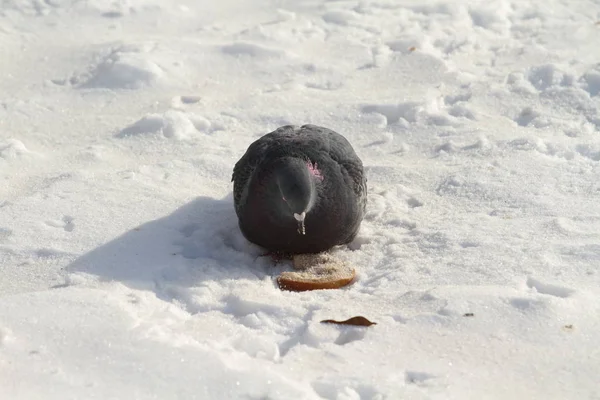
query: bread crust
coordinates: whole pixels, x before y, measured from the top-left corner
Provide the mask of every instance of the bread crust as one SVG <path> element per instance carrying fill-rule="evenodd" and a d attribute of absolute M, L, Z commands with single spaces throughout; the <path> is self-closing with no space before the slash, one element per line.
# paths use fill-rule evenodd
<path fill-rule="evenodd" d="M 304 291 L 330 289 L 337 289 L 349 285 L 354 279 L 356 274 L 355 269 L 346 263 L 336 259 L 329 254 L 322 253 L 318 254 L 307 254 L 295 255 L 293 259 L 293 264 L 296 271 L 286 271 L 281 273 L 277 279 L 278 285 L 282 290 L 297 291 Z"/>

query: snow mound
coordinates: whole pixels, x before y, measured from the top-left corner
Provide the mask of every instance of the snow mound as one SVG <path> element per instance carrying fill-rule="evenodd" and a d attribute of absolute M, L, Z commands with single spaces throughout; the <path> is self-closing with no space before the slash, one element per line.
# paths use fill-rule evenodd
<path fill-rule="evenodd" d="M 89 78 L 80 85 L 86 88 L 132 89 L 138 89 L 147 86 L 151 86 L 160 80 L 164 74 L 164 70 L 155 63 L 147 58 L 146 53 L 150 50 L 147 45 L 138 47 L 123 47 L 116 50 L 100 61 L 92 71 Z"/>
<path fill-rule="evenodd" d="M 0 143 L 0 158 L 7 160 L 20 158 L 36 154 L 36 153 L 29 151 L 24 144 L 20 141 L 16 139 L 10 139 Z"/>
<path fill-rule="evenodd" d="M 524 89 L 530 92 L 548 93 L 557 92 L 563 92 L 571 90 L 574 94 L 583 92 L 591 97 L 597 96 L 600 91 L 600 65 L 593 65 L 587 68 L 583 73 L 579 74 L 566 68 L 562 68 L 555 64 L 543 64 L 530 67 L 523 72 L 514 72 L 509 75 L 507 80 L 508 84 L 516 88 Z"/>
<path fill-rule="evenodd" d="M 180 111 L 170 110 L 162 114 L 150 114 L 121 130 L 116 136 L 120 138 L 131 136 L 153 134 L 158 134 L 162 135 L 166 138 L 178 140 L 189 139 L 201 133 L 210 133 L 217 129 L 209 120 L 201 116 Z"/>
<path fill-rule="evenodd" d="M 581 87 L 589 93 L 592 97 L 600 95 L 600 63 L 584 73 L 581 77 L 579 81 Z"/>
<path fill-rule="evenodd" d="M 345 26 L 349 24 L 357 19 L 357 14 L 351 11 L 341 10 L 337 10 L 339 11 L 334 11 L 326 12 L 322 17 L 325 22 L 333 24 Z"/>
<path fill-rule="evenodd" d="M 471 120 L 476 119 L 475 113 L 466 104 L 446 103 L 444 98 L 439 98 L 424 102 L 403 102 L 395 104 L 364 104 L 361 108 L 362 113 L 375 113 L 381 115 L 385 118 L 386 125 L 398 125 L 406 128 L 412 124 L 446 126 L 457 126 L 464 122 L 464 120 Z"/>

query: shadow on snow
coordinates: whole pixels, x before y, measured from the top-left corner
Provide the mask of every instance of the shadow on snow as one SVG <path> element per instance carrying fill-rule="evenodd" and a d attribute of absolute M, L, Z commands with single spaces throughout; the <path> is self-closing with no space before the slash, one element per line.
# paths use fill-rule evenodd
<path fill-rule="evenodd" d="M 176 285 L 182 287 L 194 286 L 204 281 L 243 280 L 261 280 L 273 274 L 272 263 L 268 257 L 259 257 L 263 250 L 250 243 L 244 238 L 239 229 L 230 194 L 226 198 L 219 200 L 207 197 L 200 197 L 186 204 L 167 216 L 146 223 L 95 249 L 77 259 L 66 268 L 69 273 L 85 273 L 95 275 L 104 281 L 119 281 L 132 288 L 155 291 L 160 297 L 161 286 Z"/>

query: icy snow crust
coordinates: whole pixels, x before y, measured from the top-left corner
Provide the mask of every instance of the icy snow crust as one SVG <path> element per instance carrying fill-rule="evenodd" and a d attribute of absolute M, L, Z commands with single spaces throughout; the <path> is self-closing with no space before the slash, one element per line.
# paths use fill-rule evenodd
<path fill-rule="evenodd" d="M 541 399 L 600 399 L 600 148 L 600 3 L 587 0 L 515 1 L 274 1 L 70 1 L 4 0 L 0 7 L 0 394 L 2 399 Z M 283 124 L 320 124 L 346 135 L 364 161 L 369 179 L 368 214 L 357 239 L 347 248 L 334 249 L 334 255 L 356 267 L 357 281 L 345 289 L 296 293 L 278 290 L 274 277 L 291 267 L 290 262 L 275 266 L 239 234 L 230 196 L 232 167 L 252 141 Z M 359 314 L 378 324 L 367 328 L 321 324 L 324 319 L 344 320 Z"/>

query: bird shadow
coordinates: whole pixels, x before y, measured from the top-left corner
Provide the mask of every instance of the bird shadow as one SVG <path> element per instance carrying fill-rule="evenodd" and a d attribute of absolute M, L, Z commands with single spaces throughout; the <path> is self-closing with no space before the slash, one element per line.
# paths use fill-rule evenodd
<path fill-rule="evenodd" d="M 241 280 L 262 280 L 273 273 L 272 262 L 266 257 L 261 257 L 263 250 L 247 241 L 239 229 L 231 195 L 223 199 L 215 199 L 208 197 L 200 197 L 188 203 L 166 216 L 143 224 L 74 260 L 66 269 L 70 275 L 91 275 L 102 281 L 118 281 L 133 289 L 154 291 L 160 298 L 169 297 L 165 295 L 165 287 L 190 287 L 206 281 Z"/>

